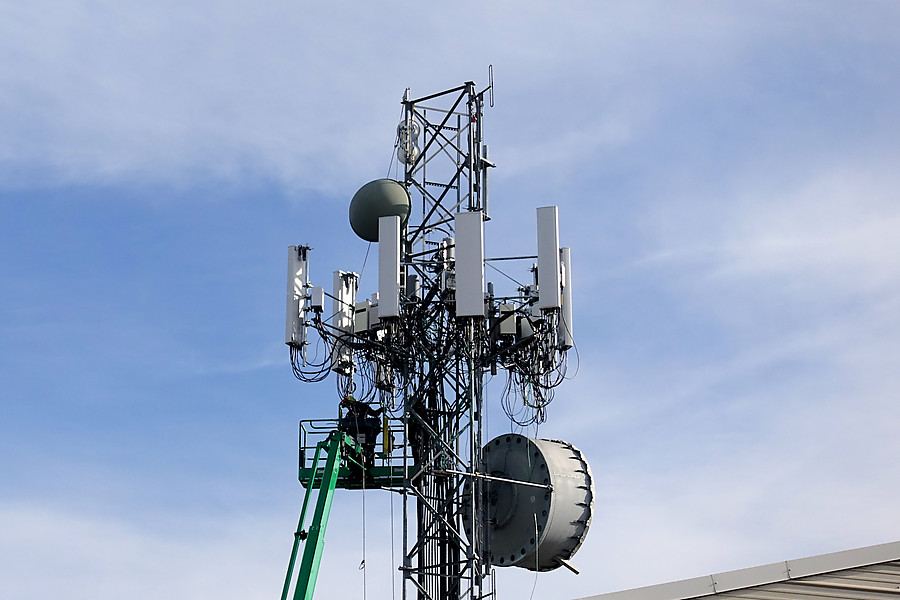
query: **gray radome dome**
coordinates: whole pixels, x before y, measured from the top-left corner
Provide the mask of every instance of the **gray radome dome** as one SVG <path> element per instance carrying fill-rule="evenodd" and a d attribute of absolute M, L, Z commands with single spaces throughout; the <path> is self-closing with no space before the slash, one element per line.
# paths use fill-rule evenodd
<path fill-rule="evenodd" d="M 410 195 L 405 187 L 397 181 L 390 179 L 377 179 L 366 184 L 359 189 L 352 198 L 349 209 L 349 218 L 352 229 L 362 239 L 371 242 L 378 242 L 378 219 L 383 216 L 398 215 L 404 225 L 407 221 L 411 210 Z"/>

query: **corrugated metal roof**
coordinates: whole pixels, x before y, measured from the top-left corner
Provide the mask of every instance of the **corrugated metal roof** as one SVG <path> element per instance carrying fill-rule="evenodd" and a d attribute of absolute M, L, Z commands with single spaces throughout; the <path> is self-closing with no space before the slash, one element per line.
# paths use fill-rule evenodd
<path fill-rule="evenodd" d="M 652 586 L 593 596 L 581 600 L 687 600 L 709 596 L 751 600 L 819 600 L 836 599 L 859 600 L 900 600 L 900 541 L 885 544 L 793 560 Z"/>

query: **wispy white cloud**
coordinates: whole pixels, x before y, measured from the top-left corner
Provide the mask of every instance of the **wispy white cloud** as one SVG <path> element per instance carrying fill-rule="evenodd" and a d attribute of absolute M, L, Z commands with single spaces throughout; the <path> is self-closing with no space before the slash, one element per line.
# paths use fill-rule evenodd
<path fill-rule="evenodd" d="M 138 512 L 113 516 L 67 509 L 58 505 L 29 505 L 0 503 L 0 557 L 6 566 L 0 587 L 3 597 L 35 600 L 57 595 L 76 600 L 101 600 L 126 597 L 138 600 L 165 597 L 177 598 L 214 596 L 227 599 L 266 599 L 280 596 L 297 519 L 295 512 L 271 511 L 265 514 L 227 513 L 212 510 L 175 520 Z M 336 498 L 325 540 L 325 548 L 316 595 L 330 597 L 363 591 L 364 582 L 371 597 L 389 597 L 394 569 L 390 568 L 391 539 L 388 499 L 369 493 L 367 510 L 369 539 L 364 554 L 361 535 L 362 497 L 359 491 Z M 365 573 L 359 568 L 363 555 L 367 561 Z M 398 537 L 395 552 L 400 550 Z"/>
<path fill-rule="evenodd" d="M 388 167 L 393 123 L 404 86 L 411 84 L 426 93 L 472 77 L 484 77 L 487 63 L 496 64 L 498 91 L 518 106 L 495 120 L 496 144 L 509 150 L 511 174 L 533 164 L 515 148 L 552 149 L 558 166 L 581 161 L 600 144 L 621 144 L 673 95 L 702 94 L 759 50 L 759 42 L 774 31 L 780 41 L 823 24 L 833 26 L 842 16 L 832 11 L 815 10 L 807 25 L 809 7 L 722 6 L 698 2 L 677 11 L 661 1 L 624 6 L 613 3 L 575 3 L 564 8 L 539 5 L 527 8 L 505 2 L 471 11 L 436 7 L 410 15 L 408 2 L 376 7 L 353 3 L 301 6 L 281 1 L 258 6 L 233 1 L 191 3 L 69 3 L 33 2 L 5 8 L 0 46 L 0 115 L 6 132 L 0 146 L 6 185 L 52 172 L 56 180 L 76 182 L 133 179 L 179 183 L 196 177 L 229 180 L 255 175 L 297 187 L 339 188 L 341 179 L 361 180 L 372 173 L 373 157 L 383 157 L 375 175 Z M 843 28 L 878 27 L 879 22 L 858 18 L 841 21 Z"/>
<path fill-rule="evenodd" d="M 2 505 L 0 521 L 4 534 L 0 540 L 0 555 L 7 567 L 0 583 L 0 591 L 6 597 L 27 600 L 58 596 L 79 599 L 186 597 L 215 595 L 224 598 L 272 598 L 280 592 L 281 562 L 277 549 L 286 536 L 277 536 L 273 523 L 251 518 L 233 519 L 211 527 L 191 529 L 185 532 L 157 531 L 119 520 L 85 516 L 58 510 L 32 506 Z"/>

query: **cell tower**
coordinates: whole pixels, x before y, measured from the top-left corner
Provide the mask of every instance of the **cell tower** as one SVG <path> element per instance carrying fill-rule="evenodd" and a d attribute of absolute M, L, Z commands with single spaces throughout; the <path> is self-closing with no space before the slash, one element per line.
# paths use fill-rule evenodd
<path fill-rule="evenodd" d="M 300 421 L 300 480 L 307 489 L 281 599 L 312 597 L 332 495 L 335 489 L 383 489 L 403 497 L 402 599 L 433 600 L 482 599 L 494 596 L 494 567 L 515 566 L 544 572 L 563 565 L 577 572 L 569 560 L 586 537 L 593 509 L 593 484 L 586 458 L 571 444 L 507 433 L 484 444 L 485 377 L 505 370 L 508 381 L 499 399 L 512 423 L 524 426 L 544 420 L 555 389 L 565 378 L 567 351 L 573 347 L 570 252 L 559 244 L 557 206 L 537 208 L 537 255 L 485 258 L 484 228 L 489 219 L 488 173 L 494 167 L 483 139 L 483 112 L 486 100 L 492 105 L 492 84 L 479 92 L 473 82 L 414 100 L 406 90 L 395 146 L 403 180 L 379 179 L 364 185 L 352 198 L 349 211 L 351 228 L 360 238 L 378 244 L 378 291 L 366 300 L 357 298 L 359 275 L 335 270 L 331 294 L 309 282 L 309 246 L 289 247 L 286 339 L 295 375 L 303 381 L 321 381 L 334 372 L 338 390 L 338 418 Z M 503 294 L 485 279 L 485 266 L 498 261 L 526 261 L 530 282 Z M 317 500 L 309 526 L 306 517 L 313 494 Z M 305 544 L 299 568 L 296 563 L 301 544 Z"/>

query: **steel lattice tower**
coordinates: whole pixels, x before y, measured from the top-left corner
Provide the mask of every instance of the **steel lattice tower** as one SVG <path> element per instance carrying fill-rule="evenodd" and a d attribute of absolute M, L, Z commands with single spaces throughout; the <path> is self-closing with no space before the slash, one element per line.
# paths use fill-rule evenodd
<path fill-rule="evenodd" d="M 399 152 L 405 159 L 405 185 L 422 195 L 422 223 L 406 231 L 403 266 L 406 282 L 421 281 L 420 299 L 406 305 L 405 332 L 412 347 L 405 380 L 405 417 L 415 472 L 409 476 L 405 496 L 415 503 L 416 542 L 406 549 L 406 566 L 421 599 L 482 598 L 490 594 L 483 527 L 477 526 L 471 540 L 464 534 L 462 517 L 467 510 L 475 524 L 483 523 L 480 503 L 475 501 L 480 485 L 464 485 L 475 478 L 482 444 L 482 399 L 483 377 L 482 352 L 487 335 L 486 319 L 476 316 L 457 317 L 446 297 L 452 288 L 447 282 L 455 252 L 452 245 L 454 214 L 463 210 L 485 214 L 486 193 L 484 183 L 489 163 L 483 155 L 481 124 L 485 92 L 478 93 L 473 82 L 421 99 L 404 98 L 405 120 L 400 129 Z M 404 521 L 408 525 L 411 509 L 406 507 Z M 441 103 L 435 108 L 427 108 L 427 104 Z M 435 248 L 439 260 L 432 259 Z"/>
<path fill-rule="evenodd" d="M 307 532 L 303 526 L 311 491 L 320 489 L 315 518 L 326 520 L 334 488 L 379 488 L 403 495 L 403 600 L 480 600 L 494 596 L 493 566 L 517 566 L 542 571 L 564 566 L 580 545 L 589 526 L 593 491 L 589 469 L 581 453 L 569 444 L 511 434 L 484 447 L 484 375 L 506 370 L 508 379 L 501 403 L 512 421 L 521 425 L 542 421 L 554 390 L 564 379 L 567 349 L 572 348 L 569 250 L 559 247 L 557 207 L 538 208 L 538 255 L 489 259 L 484 257 L 484 223 L 488 221 L 488 171 L 492 168 L 483 139 L 483 110 L 493 85 L 479 92 L 472 81 L 446 91 L 413 99 L 407 89 L 394 149 L 403 168 L 403 180 L 380 179 L 363 186 L 350 203 L 350 223 L 356 234 L 379 245 L 379 293 L 368 300 L 357 302 L 358 275 L 336 270 L 332 295 L 309 284 L 307 246 L 292 246 L 289 253 L 287 342 L 296 376 L 304 381 L 320 381 L 335 372 L 343 411 L 338 420 L 301 420 L 300 478 L 307 489 L 282 598 L 286 600 L 300 541 L 309 537 L 298 581 L 312 578 L 313 586 L 296 584 L 294 599 L 311 597 L 323 540 L 319 521 Z M 485 286 L 484 267 L 489 260 L 533 260 L 532 281 L 511 295 L 495 295 L 492 283 Z M 316 330 L 324 342 L 325 355 L 311 360 L 307 355 L 307 329 Z M 325 295 L 334 301 L 330 316 L 325 309 Z M 329 440 L 312 444 L 307 440 L 325 434 Z M 327 450 L 329 459 L 324 469 L 318 462 Z M 410 216 L 411 206 L 421 207 L 421 215 Z M 381 452 L 375 451 L 377 436 L 382 435 Z"/>

